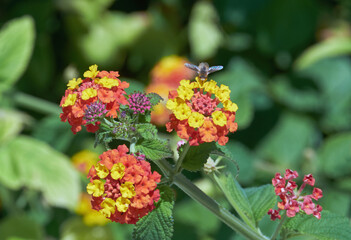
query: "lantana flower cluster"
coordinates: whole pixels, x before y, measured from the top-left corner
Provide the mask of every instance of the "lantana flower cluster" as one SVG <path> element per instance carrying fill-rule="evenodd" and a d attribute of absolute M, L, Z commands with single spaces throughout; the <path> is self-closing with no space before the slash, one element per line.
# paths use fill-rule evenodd
<path fill-rule="evenodd" d="M 230 100 L 230 90 L 228 86 L 222 84 L 219 87 L 214 80 L 207 81 L 203 81 L 196 77 L 196 82 L 190 82 L 190 80 L 182 80 L 178 89 L 170 92 L 166 107 L 173 112 L 170 116 L 170 121 L 166 125 L 168 132 L 175 130 L 180 138 L 184 139 L 189 141 L 190 145 L 198 145 L 202 143 L 215 141 L 224 146 L 228 141 L 227 133 L 237 131 L 237 123 L 235 123 L 235 114 L 238 108 L 237 105 Z"/>
<path fill-rule="evenodd" d="M 84 79 L 78 78 L 79 79 L 74 78 L 67 83 L 68 88 L 65 92 L 65 95 L 62 99 L 60 105 L 63 111 L 60 116 L 62 121 L 68 121 L 71 126 L 71 130 L 75 134 L 82 129 L 82 125 L 86 126 L 88 132 L 94 132 L 98 130 L 101 119 L 106 116 L 116 118 L 121 104 L 128 105 L 128 102 L 124 95 L 126 93 L 124 89 L 129 87 L 129 83 L 118 80 L 119 73 L 115 71 L 97 71 L 98 65 L 92 65 L 84 74 Z"/>
<path fill-rule="evenodd" d="M 158 201 L 160 197 L 159 190 L 155 188 L 160 181 L 161 175 L 156 172 L 151 173 L 150 163 L 144 160 L 139 160 L 132 154 L 127 154 L 129 150 L 125 145 L 121 145 L 116 149 L 110 150 L 100 155 L 100 161 L 94 166 L 90 170 L 88 177 L 91 180 L 87 187 L 87 192 L 92 195 L 92 208 L 98 211 L 112 221 L 121 223 L 134 224 L 141 218 L 146 215 L 155 208 L 154 203 Z"/>
<path fill-rule="evenodd" d="M 301 195 L 306 185 L 314 186 L 315 180 L 311 174 L 305 175 L 303 179 L 303 183 L 299 189 L 297 189 L 297 184 L 292 180 L 298 177 L 298 173 L 287 168 L 284 177 L 280 173 L 276 173 L 275 177 L 272 179 L 272 183 L 275 188 L 276 195 L 280 197 L 281 201 L 282 202 L 278 202 L 278 210 L 269 209 L 268 213 L 271 217 L 272 220 L 281 219 L 280 211 L 285 210 L 287 217 L 294 217 L 298 212 L 302 211 L 309 215 L 313 214 L 317 219 L 321 219 L 321 215 L 322 207 L 319 205 L 314 203 L 313 200 L 319 200 L 323 195 L 321 189 L 317 188 L 313 188 L 312 194 L 306 195 Z"/>

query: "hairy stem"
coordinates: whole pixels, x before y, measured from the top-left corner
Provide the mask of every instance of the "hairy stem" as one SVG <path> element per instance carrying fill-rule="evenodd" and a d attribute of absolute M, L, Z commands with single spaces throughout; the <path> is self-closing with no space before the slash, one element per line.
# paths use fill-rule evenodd
<path fill-rule="evenodd" d="M 281 219 L 279 224 L 275 230 L 271 238 L 271 240 L 275 240 L 277 237 L 280 231 L 282 226 L 286 219 L 286 214 L 284 213 Z"/>
<path fill-rule="evenodd" d="M 255 231 L 227 210 L 221 206 L 214 200 L 207 195 L 183 175 L 179 173 L 174 176 L 173 183 L 177 186 L 189 196 L 211 211 L 213 213 L 224 223 L 231 228 L 244 236 L 248 239 L 255 240 L 267 240 L 268 238 Z M 165 160 L 157 161 L 157 164 L 169 177 L 174 171 L 173 167 Z"/>

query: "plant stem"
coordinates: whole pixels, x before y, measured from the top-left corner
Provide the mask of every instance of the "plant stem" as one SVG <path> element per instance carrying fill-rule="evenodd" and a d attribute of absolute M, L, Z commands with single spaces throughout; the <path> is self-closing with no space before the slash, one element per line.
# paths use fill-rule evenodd
<path fill-rule="evenodd" d="M 180 172 L 181 166 L 184 159 L 190 147 L 190 146 L 189 142 L 187 142 L 184 147 L 184 148 L 179 157 L 176 163 L 176 165 L 174 173 L 176 174 Z"/>
<path fill-rule="evenodd" d="M 179 187 L 182 190 L 189 196 L 211 211 L 213 213 L 224 223 L 231 228 L 244 236 L 248 239 L 255 240 L 267 240 L 268 238 L 260 234 L 252 229 L 247 225 L 227 210 L 222 207 L 214 200 L 208 196 L 182 174 L 179 173 L 175 175 L 173 180 L 175 185 Z M 159 160 L 161 161 L 156 161 L 158 166 L 169 176 L 175 171 L 170 164 L 165 160 Z"/>
<path fill-rule="evenodd" d="M 35 97 L 24 93 L 18 92 L 16 92 L 12 94 L 12 100 L 18 105 L 44 114 L 48 114 L 59 115 L 61 111 L 59 105 L 45 100 L 40 98 Z"/>
<path fill-rule="evenodd" d="M 272 235 L 271 240 L 275 240 L 277 237 L 280 231 L 281 227 L 282 227 L 284 222 L 285 222 L 286 218 L 286 214 L 284 213 L 281 219 L 279 224 L 275 230 L 274 234 Z"/>

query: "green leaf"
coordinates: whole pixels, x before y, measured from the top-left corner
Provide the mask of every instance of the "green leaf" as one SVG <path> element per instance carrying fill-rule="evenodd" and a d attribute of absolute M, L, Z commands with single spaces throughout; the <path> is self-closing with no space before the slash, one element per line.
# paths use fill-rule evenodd
<path fill-rule="evenodd" d="M 15 111 L 0 109 L 0 143 L 5 143 L 3 142 L 9 141 L 18 135 L 21 131 L 25 122 L 29 122 L 29 116 L 26 115 L 22 113 Z"/>
<path fill-rule="evenodd" d="M 143 92 L 145 88 L 145 84 L 142 83 L 142 82 L 135 80 L 127 78 L 120 77 L 119 79 L 122 81 L 125 81 L 129 83 L 129 87 L 125 89 L 125 90 L 128 95 L 134 93 L 132 92 L 138 91 Z"/>
<path fill-rule="evenodd" d="M 0 60 L 1 64 L 0 69 L 0 88 L 2 92 L 8 89 L 18 80 L 25 70 L 27 66 L 31 56 L 34 44 L 35 32 L 33 18 L 26 16 L 21 18 L 15 19 L 9 22 L 1 29 L 0 34 Z"/>
<path fill-rule="evenodd" d="M 141 135 L 142 138 L 147 139 L 153 139 L 157 137 L 157 129 L 154 125 L 149 123 L 144 123 L 146 124 L 136 124 L 136 128 L 137 132 Z"/>
<path fill-rule="evenodd" d="M 11 216 L 2 220 L 0 223 L 0 239 L 16 239 L 14 238 L 21 239 L 44 239 L 44 232 L 41 226 L 32 219 L 25 215 L 14 215 L 16 216 Z"/>
<path fill-rule="evenodd" d="M 149 99 L 152 106 L 152 107 L 156 105 L 161 101 L 164 99 L 161 96 L 156 93 L 150 93 L 148 94 L 147 95 L 147 96 Z"/>
<path fill-rule="evenodd" d="M 111 229 L 108 225 L 106 226 L 97 226 L 93 225 L 89 226 L 83 223 L 82 219 L 77 217 L 66 220 L 61 226 L 60 229 L 60 239 L 63 240 L 69 240 L 73 239 L 80 240 L 88 239 L 101 240 L 114 240 Z M 120 232 L 124 230 L 122 227 L 119 228 Z M 126 238 L 120 238 L 123 239 L 128 239 Z"/>
<path fill-rule="evenodd" d="M 323 109 L 323 104 L 320 100 L 320 95 L 317 91 L 310 89 L 306 90 L 294 89 L 289 82 L 288 78 L 284 76 L 280 76 L 275 78 L 270 85 L 270 89 L 275 99 L 281 103 L 287 106 L 300 111 L 311 111 L 315 112 Z"/>
<path fill-rule="evenodd" d="M 231 205 L 243 220 L 247 224 L 253 229 L 255 229 L 256 223 L 254 215 L 250 205 L 249 201 L 245 192 L 235 178 L 232 172 L 226 169 L 224 174 L 222 171 L 219 175 L 215 174 L 213 175 L 214 179 Z"/>
<path fill-rule="evenodd" d="M 293 168 L 298 166 L 303 157 L 302 157 L 304 149 L 310 146 L 312 141 L 315 139 L 315 130 L 314 123 L 308 118 L 290 113 L 285 113 L 281 118 L 275 128 L 269 132 L 267 136 L 262 140 L 257 150 L 258 154 L 265 158 L 274 162 L 280 164 L 284 167 L 289 168 Z"/>
<path fill-rule="evenodd" d="M 350 108 L 351 102 L 351 83 L 350 79 L 351 73 L 351 59 L 344 57 L 340 57 L 338 58 L 326 59 L 319 61 L 298 73 L 302 77 L 311 79 L 317 86 L 321 93 L 320 101 L 323 106 L 322 113 L 321 111 L 322 117 L 320 121 L 320 124 L 324 132 L 333 132 L 343 130 L 350 130 L 351 114 Z"/>
<path fill-rule="evenodd" d="M 351 144 L 351 132 L 347 132 L 349 133 L 345 133 L 334 135 L 326 139 L 318 153 L 319 158 L 320 160 L 320 164 L 323 170 L 328 176 L 336 178 L 349 176 L 351 169 L 351 152 L 350 148 Z"/>
<path fill-rule="evenodd" d="M 80 185 L 79 176 L 77 172 L 66 157 L 53 149 L 45 143 L 29 137 L 20 136 L 0 148 L 0 182 L 9 188 L 14 189 L 25 187 L 42 192 L 45 199 L 50 205 L 69 208 L 73 209 L 78 203 L 80 191 Z"/>
<path fill-rule="evenodd" d="M 140 152 L 141 152 L 146 155 L 146 158 L 151 159 L 149 160 L 156 161 L 165 158 L 169 158 L 173 156 L 173 152 L 172 151 L 169 147 L 167 141 L 164 141 L 160 139 L 143 139 L 139 141 L 138 142 L 135 149 Z"/>
<path fill-rule="evenodd" d="M 167 186 L 163 186 L 159 188 L 161 197 L 157 203 L 156 208 L 147 215 L 140 219 L 135 226 L 133 234 L 133 240 L 171 240 L 173 233 L 173 219 L 172 214 L 174 202 L 174 194 L 172 189 Z"/>
<path fill-rule="evenodd" d="M 187 170 L 192 171 L 197 171 L 201 169 L 206 162 L 211 152 L 217 149 L 216 144 L 212 142 L 213 143 L 203 143 L 197 146 L 190 146 L 190 147 L 184 159 L 183 160 L 182 167 Z"/>
<path fill-rule="evenodd" d="M 245 191 L 251 206 L 256 221 L 256 225 L 265 215 L 267 215 L 268 210 L 274 207 L 277 202 L 277 196 L 275 195 L 274 188 L 271 184 L 267 184 L 259 187 L 246 188 Z"/>
<path fill-rule="evenodd" d="M 295 62 L 295 67 L 298 71 L 308 67 L 316 62 L 326 58 L 335 57 L 335 56 L 351 54 L 351 37 L 335 37 L 321 42 L 314 45 L 308 48 L 299 56 Z"/>
<path fill-rule="evenodd" d="M 214 7 L 210 2 L 200 1 L 195 4 L 192 10 L 189 25 L 189 38 L 191 50 L 192 54 L 196 59 L 201 60 L 207 59 L 215 55 L 223 40 L 223 36 L 218 24 L 219 20 L 216 11 Z"/>
<path fill-rule="evenodd" d="M 315 237 L 316 239 L 323 240 L 346 240 L 350 239 L 351 233 L 351 228 L 350 223 L 348 218 L 340 216 L 336 214 L 323 210 L 321 214 L 321 219 L 319 220 L 311 215 L 299 214 L 295 217 L 291 218 L 285 223 L 283 227 L 288 230 L 296 232 L 300 234 L 304 234 Z"/>

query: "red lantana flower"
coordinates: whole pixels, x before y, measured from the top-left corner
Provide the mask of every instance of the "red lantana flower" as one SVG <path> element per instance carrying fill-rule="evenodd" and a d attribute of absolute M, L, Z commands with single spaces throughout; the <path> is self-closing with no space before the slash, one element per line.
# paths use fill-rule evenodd
<path fill-rule="evenodd" d="M 182 80 L 178 89 L 169 93 L 169 98 L 166 107 L 171 110 L 170 121 L 166 125 L 168 132 L 175 130 L 180 138 L 184 139 L 189 141 L 190 145 L 198 145 L 205 142 L 211 142 L 215 141 L 224 146 L 228 141 L 227 133 L 237 131 L 237 123 L 235 123 L 235 114 L 238 108 L 237 105 L 230 100 L 230 89 L 224 85 L 218 86 L 215 81 L 202 81 L 197 77 L 195 82 L 190 82 L 190 80 Z"/>
<path fill-rule="evenodd" d="M 87 187 L 87 192 L 92 195 L 92 208 L 98 211 L 112 221 L 121 223 L 134 224 L 141 218 L 146 215 L 155 208 L 154 203 L 158 201 L 160 197 L 159 190 L 155 188 L 160 181 L 161 175 L 154 171 L 152 174 L 151 170 L 150 163 L 144 160 L 138 160 L 134 155 L 126 153 L 130 150 L 125 145 L 121 145 L 116 149 L 107 151 L 100 155 L 100 161 L 94 166 L 90 170 L 88 177 L 91 180 Z"/>
<path fill-rule="evenodd" d="M 88 132 L 94 132 L 98 130 L 100 122 L 98 121 L 101 117 L 108 116 L 115 118 L 117 117 L 117 113 L 121 104 L 126 105 L 129 103 L 123 94 L 127 94 L 124 89 L 129 87 L 129 83 L 120 81 L 118 72 L 112 71 L 109 72 L 105 71 L 97 71 L 97 65 L 92 65 L 84 74 L 84 79 L 79 78 L 70 80 L 68 84 L 67 83 L 68 88 L 65 92 L 65 96 L 61 100 L 60 105 L 63 111 L 60 115 L 62 121 L 68 121 L 71 126 L 71 130 L 75 134 L 82 129 L 82 125 L 86 126 Z M 101 112 L 92 112 L 92 109 L 97 110 L 101 109 Z M 100 117 L 94 120 L 94 116 Z M 98 103 L 99 107 L 94 106 Z M 92 103 L 92 107 L 88 108 Z"/>
<path fill-rule="evenodd" d="M 323 197 L 322 190 L 318 188 L 314 188 L 312 194 L 308 195 L 302 195 L 302 192 L 307 184 L 313 186 L 315 185 L 315 180 L 311 174 L 305 175 L 301 186 L 297 191 L 297 185 L 292 179 L 298 178 L 298 173 L 287 168 L 284 177 L 280 173 L 276 173 L 275 177 L 272 179 L 272 183 L 275 188 L 276 195 L 280 197 L 281 201 L 282 202 L 278 202 L 278 210 L 269 209 L 268 213 L 271 217 L 272 220 L 282 217 L 279 215 L 279 211 L 286 210 L 287 217 L 294 217 L 298 212 L 302 211 L 309 215 L 313 214 L 317 219 L 321 219 L 321 214 L 322 208 L 320 205 L 316 205 L 311 199 L 317 200 Z"/>

